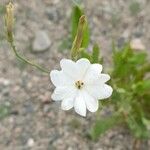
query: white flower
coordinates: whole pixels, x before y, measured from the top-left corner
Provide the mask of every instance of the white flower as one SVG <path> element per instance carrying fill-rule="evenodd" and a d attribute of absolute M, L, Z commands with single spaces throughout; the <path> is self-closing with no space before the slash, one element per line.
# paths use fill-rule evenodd
<path fill-rule="evenodd" d="M 102 65 L 98 64 L 91 64 L 88 59 L 82 58 L 75 62 L 71 60 L 67 59 L 63 59 L 60 61 L 60 65 L 62 69 L 61 71 L 56 70 L 52 70 L 50 74 L 50 77 L 52 82 L 56 87 L 53 94 L 52 95 L 52 99 L 55 101 L 62 101 L 61 106 L 62 110 L 68 110 L 74 107 L 75 111 L 82 116 L 86 116 L 86 110 L 87 108 L 90 112 L 94 112 L 98 110 L 98 104 L 99 106 L 98 100 L 107 98 L 111 96 L 113 90 L 112 89 L 109 85 L 105 84 L 110 78 L 110 76 L 106 74 L 101 73 L 102 69 Z"/>

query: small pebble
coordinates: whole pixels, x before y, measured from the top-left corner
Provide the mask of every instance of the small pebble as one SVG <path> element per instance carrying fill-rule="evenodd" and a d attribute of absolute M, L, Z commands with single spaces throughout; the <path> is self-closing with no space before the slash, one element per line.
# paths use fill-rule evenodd
<path fill-rule="evenodd" d="M 131 48 L 135 50 L 145 50 L 146 49 L 141 40 L 139 39 L 133 39 L 130 43 Z"/>
<path fill-rule="evenodd" d="M 4 78 L 0 78 L 0 84 L 4 84 L 2 85 L 6 86 L 10 85 L 10 81 Z"/>
<path fill-rule="evenodd" d="M 46 50 L 51 46 L 51 42 L 46 32 L 47 31 L 42 30 L 41 31 L 37 31 L 36 36 L 35 34 L 35 38 L 33 42 L 32 49 L 33 52 L 42 52 Z"/>
<path fill-rule="evenodd" d="M 34 143 L 34 139 L 30 138 L 29 138 L 27 142 L 27 144 L 29 147 L 33 147 L 35 142 Z"/>

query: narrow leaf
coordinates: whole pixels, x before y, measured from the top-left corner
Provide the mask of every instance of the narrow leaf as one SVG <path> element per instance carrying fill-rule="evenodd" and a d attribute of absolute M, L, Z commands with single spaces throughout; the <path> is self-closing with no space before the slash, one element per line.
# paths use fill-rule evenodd
<path fill-rule="evenodd" d="M 98 45 L 96 43 L 93 48 L 92 57 L 92 62 L 94 63 L 98 63 L 99 62 L 99 58 L 100 50 Z"/>
<path fill-rule="evenodd" d="M 119 115 L 114 115 L 106 118 L 102 118 L 96 121 L 95 125 L 94 126 L 91 130 L 91 131 L 90 135 L 93 140 L 97 140 L 98 137 L 103 134 L 108 130 L 113 127 L 117 124 L 121 122 L 122 119 L 121 118 Z"/>

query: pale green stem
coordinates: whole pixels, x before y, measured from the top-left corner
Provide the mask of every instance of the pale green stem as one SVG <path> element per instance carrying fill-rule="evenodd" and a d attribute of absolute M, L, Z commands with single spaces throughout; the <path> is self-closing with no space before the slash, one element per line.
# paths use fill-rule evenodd
<path fill-rule="evenodd" d="M 14 40 L 8 42 L 10 42 L 10 45 L 16 57 L 20 59 L 18 60 L 20 60 L 32 66 L 45 73 L 49 74 L 50 72 L 50 71 L 44 68 L 39 65 L 32 62 L 33 61 L 28 60 L 22 56 L 17 52 L 16 47 L 13 41 Z"/>
<path fill-rule="evenodd" d="M 14 6 L 12 2 L 8 2 L 10 3 L 6 6 L 5 22 L 6 27 L 7 39 L 10 44 L 11 47 L 16 57 L 20 60 L 32 66 L 45 73 L 49 74 L 49 70 L 46 69 L 37 64 L 32 62 L 33 61 L 30 61 L 24 57 L 19 54 L 16 49 L 16 47 L 14 43 L 13 31 L 14 19 Z"/>

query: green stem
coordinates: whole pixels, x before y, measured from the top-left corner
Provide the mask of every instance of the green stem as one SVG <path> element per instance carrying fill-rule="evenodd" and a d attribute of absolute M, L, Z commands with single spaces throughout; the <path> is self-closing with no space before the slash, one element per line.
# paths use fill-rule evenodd
<path fill-rule="evenodd" d="M 32 66 L 45 73 L 49 74 L 49 71 L 46 69 L 37 64 L 36 64 L 22 56 L 17 52 L 16 47 L 14 43 L 13 31 L 14 19 L 14 6 L 12 2 L 10 2 L 6 7 L 5 23 L 6 27 L 7 39 L 10 44 L 11 47 L 16 57 L 20 60 Z"/>
<path fill-rule="evenodd" d="M 13 41 L 14 40 L 10 41 L 10 45 L 16 57 L 20 59 L 22 61 L 32 66 L 45 73 L 49 74 L 51 72 L 46 69 L 40 66 L 39 65 L 32 62 L 28 60 L 22 56 L 19 56 L 21 55 L 17 52 L 16 47 Z"/>

